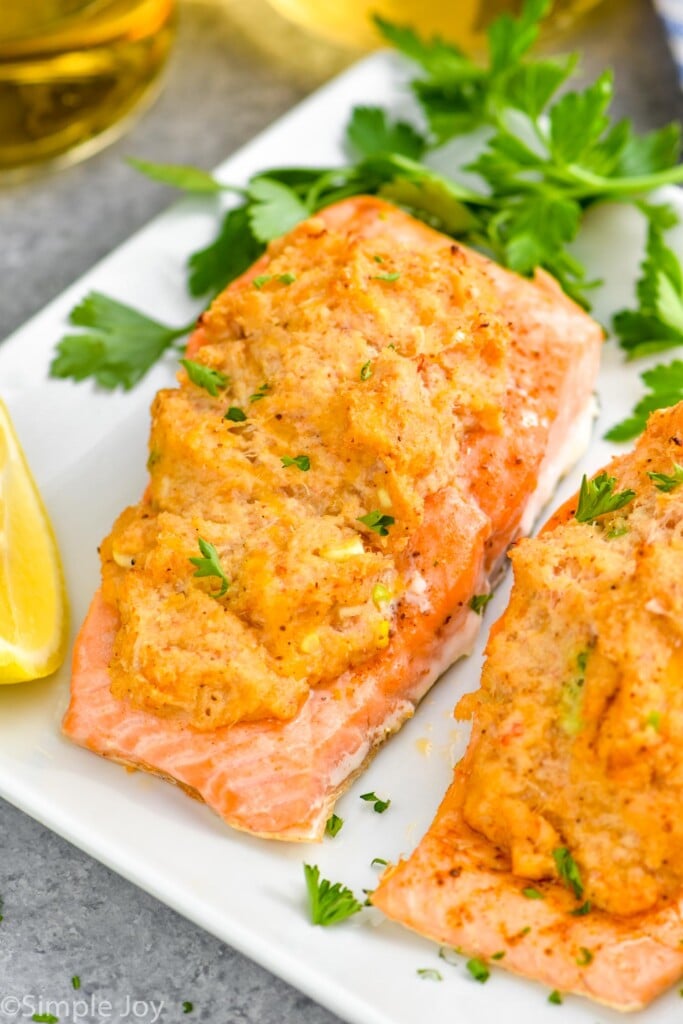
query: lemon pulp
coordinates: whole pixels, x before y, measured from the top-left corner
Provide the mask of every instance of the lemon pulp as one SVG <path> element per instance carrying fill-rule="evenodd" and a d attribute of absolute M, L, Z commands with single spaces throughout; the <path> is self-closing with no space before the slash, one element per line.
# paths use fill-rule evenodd
<path fill-rule="evenodd" d="M 46 676 L 55 671 L 64 659 L 67 635 L 67 618 L 65 588 L 58 550 L 50 523 L 4 404 L 0 400 L 0 684 L 21 682 Z"/>

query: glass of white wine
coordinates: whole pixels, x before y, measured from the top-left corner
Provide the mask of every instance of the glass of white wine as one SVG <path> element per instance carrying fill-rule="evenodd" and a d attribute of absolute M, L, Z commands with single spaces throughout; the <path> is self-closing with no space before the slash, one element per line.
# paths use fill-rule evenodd
<path fill-rule="evenodd" d="M 174 31 L 174 0 L 0 0 L 0 182 L 23 176 L 47 163 L 62 163 L 82 158 L 109 142 L 123 128 L 127 117 L 152 90 L 168 54 Z"/>

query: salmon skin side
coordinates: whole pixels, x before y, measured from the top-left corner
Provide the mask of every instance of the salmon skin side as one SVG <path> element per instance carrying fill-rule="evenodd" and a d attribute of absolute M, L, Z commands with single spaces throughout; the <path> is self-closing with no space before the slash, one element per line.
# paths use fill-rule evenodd
<path fill-rule="evenodd" d="M 109 666 L 120 625 L 118 610 L 97 593 L 76 642 L 70 703 L 62 724 L 66 737 L 104 757 L 163 776 L 207 804 L 232 826 L 263 837 L 302 841 L 320 840 L 337 798 L 363 769 L 379 745 L 402 725 L 439 675 L 472 646 L 482 619 L 468 607 L 473 595 L 485 593 L 511 541 L 528 529 L 559 478 L 578 457 L 589 440 L 593 392 L 602 341 L 601 329 L 562 293 L 558 285 L 543 272 L 527 281 L 459 245 L 384 201 L 362 196 L 331 206 L 273 245 L 291 245 L 315 264 L 320 236 L 335 234 L 358 246 L 399 245 L 433 257 L 435 267 L 457 265 L 496 297 L 494 311 L 511 332 L 505 383 L 499 402 L 499 424 L 490 430 L 472 430 L 463 446 L 454 480 L 426 498 L 423 519 L 408 544 L 411 569 L 423 578 L 426 600 L 404 601 L 388 646 L 334 680 L 313 687 L 295 716 L 286 721 L 269 718 L 200 731 L 174 717 L 162 717 L 112 695 Z M 232 296 L 266 276 L 275 252 L 273 247 L 245 275 L 230 285 L 225 295 Z M 188 356 L 198 358 L 208 340 L 206 314 L 188 345 Z"/>
<path fill-rule="evenodd" d="M 640 1010 L 683 976 L 683 904 L 679 842 L 680 704 L 681 505 L 683 494 L 671 472 L 683 442 L 683 405 L 654 413 L 634 452 L 615 458 L 606 468 L 617 492 L 631 497 L 596 522 L 574 516 L 580 505 L 576 494 L 553 514 L 536 539 L 523 541 L 514 552 L 515 579 L 508 608 L 491 630 L 480 691 L 465 697 L 455 714 L 473 715 L 472 737 L 434 820 L 412 855 L 387 869 L 371 899 L 389 918 L 427 937 L 540 982 L 559 992 L 583 995 L 622 1011 Z M 515 651 L 534 644 L 529 628 L 539 609 L 549 643 L 575 651 L 575 636 L 587 622 L 592 628 L 591 648 L 585 651 L 580 689 L 560 691 L 554 704 L 533 672 L 534 655 L 515 657 Z M 569 849 L 579 873 L 578 891 L 538 864 L 549 828 L 557 831 L 548 846 Z M 525 872 L 512 870 L 515 833 L 525 842 Z M 554 663 L 541 648 L 542 680 L 553 679 Z M 472 826 L 477 822 L 508 836 L 497 841 Z M 580 694 L 579 710 L 567 710 L 566 693 Z M 514 802 L 514 823 L 507 816 L 521 785 L 527 800 Z M 557 778 L 558 765 L 562 776 L 548 797 L 548 779 Z M 587 602 L 576 598 L 585 585 Z M 651 707 L 661 708 L 652 721 Z"/>

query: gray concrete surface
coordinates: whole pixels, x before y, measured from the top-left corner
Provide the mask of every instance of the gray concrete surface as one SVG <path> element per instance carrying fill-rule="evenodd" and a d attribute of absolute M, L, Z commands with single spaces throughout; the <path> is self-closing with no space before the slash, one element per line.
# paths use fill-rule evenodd
<path fill-rule="evenodd" d="M 0 894 L 4 899 L 4 919 L 0 925 L 0 1023 L 7 1024 L 55 1009 L 45 1001 L 71 999 L 70 1018 L 60 1009 L 62 1020 L 73 1019 L 74 999 L 83 1000 L 89 1008 L 84 1020 L 165 1022 L 200 1020 L 220 1024 L 332 1024 L 337 1018 L 6 804 L 0 801 Z M 207 167 L 217 163 L 337 69 L 345 58 L 309 44 L 269 14 L 262 0 L 234 0 L 230 7 L 185 3 L 177 43 L 161 99 L 119 143 L 80 166 L 0 192 L 0 338 L 13 329 L 169 202 L 169 193 L 134 175 L 121 161 L 129 153 L 164 161 L 192 161 Z M 619 86 L 618 108 L 644 130 L 681 116 L 683 105 L 660 28 L 646 0 L 613 0 L 562 44 L 584 46 L 586 73 L 593 74 L 609 64 L 616 68 Z M 70 988 L 73 974 L 83 979 L 79 993 Z M 194 1003 L 192 1014 L 183 1014 L 184 1000 Z"/>

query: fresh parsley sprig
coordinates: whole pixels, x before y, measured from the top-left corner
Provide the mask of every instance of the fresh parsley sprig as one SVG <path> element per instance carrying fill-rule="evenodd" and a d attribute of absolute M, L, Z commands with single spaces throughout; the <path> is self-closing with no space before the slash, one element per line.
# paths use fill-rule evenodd
<path fill-rule="evenodd" d="M 656 410 L 670 407 L 683 400 L 683 361 L 675 360 L 668 364 L 659 364 L 641 374 L 641 379 L 648 389 L 644 396 L 639 400 L 629 417 L 610 428 L 605 435 L 606 439 L 618 442 L 629 440 L 640 434 L 645 428 L 649 414 Z"/>
<path fill-rule="evenodd" d="M 619 311 L 613 318 L 614 331 L 630 360 L 683 344 L 683 269 L 675 253 L 665 243 L 665 232 L 679 221 L 675 211 L 665 205 L 655 206 L 640 204 L 649 221 L 645 256 L 641 266 L 641 275 L 636 285 L 637 309 Z"/>
<path fill-rule="evenodd" d="M 591 523 L 601 516 L 620 509 L 632 501 L 636 493 L 630 489 L 615 493 L 616 478 L 603 471 L 590 481 L 584 474 L 581 483 L 578 503 L 575 515 L 576 520 L 583 523 Z"/>
<path fill-rule="evenodd" d="M 172 327 L 151 318 L 130 307 L 97 291 L 92 291 L 71 310 L 69 321 L 80 332 L 67 334 L 59 343 L 50 367 L 51 377 L 70 378 L 78 382 L 92 377 L 100 387 L 110 390 L 120 387 L 127 391 L 133 387 L 174 343 L 193 329 L 194 323 Z"/>
<path fill-rule="evenodd" d="M 356 898 L 351 890 L 339 883 L 332 883 L 326 879 L 321 879 L 319 868 L 315 866 L 303 864 L 308 898 L 308 905 L 311 923 L 315 925 L 328 926 L 339 923 L 360 912 L 362 906 Z"/>
<path fill-rule="evenodd" d="M 485 129 L 489 135 L 482 151 L 466 169 L 478 175 L 489 189 L 490 206 L 479 211 L 479 239 L 500 262 L 526 275 L 540 264 L 556 276 L 567 292 L 587 305 L 585 291 L 590 286 L 583 267 L 566 249 L 576 236 L 587 206 L 609 198 L 635 198 L 665 183 L 683 181 L 683 168 L 679 167 L 680 129 L 675 124 L 641 137 L 635 134 L 629 121 L 611 122 L 608 111 L 615 91 L 610 71 L 582 91 L 566 91 L 557 99 L 558 90 L 572 80 L 579 56 L 536 60 L 529 57 L 541 21 L 551 7 L 549 0 L 527 0 L 518 19 L 506 14 L 492 22 L 488 36 L 488 63 L 483 66 L 440 38 L 426 40 L 407 27 L 375 19 L 386 40 L 421 68 L 421 74 L 411 85 L 429 126 L 428 147 L 437 148 L 456 136 Z"/>

